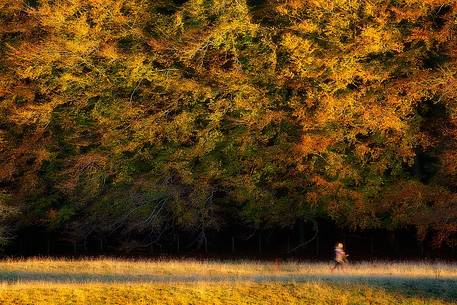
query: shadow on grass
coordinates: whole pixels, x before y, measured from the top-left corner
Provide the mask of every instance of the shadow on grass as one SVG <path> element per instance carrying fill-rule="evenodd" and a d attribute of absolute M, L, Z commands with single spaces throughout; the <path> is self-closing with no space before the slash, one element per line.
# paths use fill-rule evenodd
<path fill-rule="evenodd" d="M 351 275 L 342 273 L 319 275 L 213 275 L 206 276 L 198 275 L 154 275 L 146 274 L 142 275 L 106 274 L 74 273 L 42 272 L 35 272 L 16 271 L 12 272 L 0 272 L 0 283 L 13 284 L 19 282 L 38 282 L 61 283 L 113 283 L 187 283 L 202 282 L 213 283 L 236 282 L 267 283 L 285 283 L 318 282 L 329 284 L 343 285 L 357 288 L 365 286 L 383 290 L 389 293 L 396 293 L 408 297 L 418 297 L 446 301 L 452 301 L 457 303 L 457 279 L 453 277 L 419 277 L 385 276 L 374 275 L 370 276 Z"/>

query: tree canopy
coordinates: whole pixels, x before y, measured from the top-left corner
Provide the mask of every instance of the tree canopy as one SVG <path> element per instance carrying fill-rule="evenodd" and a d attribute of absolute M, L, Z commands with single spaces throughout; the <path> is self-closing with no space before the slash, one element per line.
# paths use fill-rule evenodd
<path fill-rule="evenodd" d="M 356 230 L 416 227 L 418 239 L 432 238 L 436 245 L 457 243 L 457 3 L 447 0 L 57 0 L 0 0 L 0 206 L 21 212 L 1 220 L 13 219 L 16 227 L 41 226 L 76 240 L 92 235 L 116 234 L 120 240 L 141 246 L 154 244 L 178 231 L 193 232 L 197 246 L 205 242 L 207 231 L 241 223 L 246 228 L 288 227 L 300 220 L 330 219 L 339 226 Z"/>

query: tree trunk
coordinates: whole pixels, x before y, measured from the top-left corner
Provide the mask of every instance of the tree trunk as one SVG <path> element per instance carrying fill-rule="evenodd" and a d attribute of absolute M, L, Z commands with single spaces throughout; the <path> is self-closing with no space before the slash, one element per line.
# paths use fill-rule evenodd
<path fill-rule="evenodd" d="M 290 253 L 290 234 L 288 234 L 287 237 L 287 253 Z"/>
<path fill-rule="evenodd" d="M 375 252 L 374 251 L 374 240 L 373 236 L 370 236 L 370 253 L 371 257 L 373 257 Z"/>
<path fill-rule="evenodd" d="M 305 225 L 304 221 L 300 221 L 299 224 L 299 245 L 303 245 L 305 242 Z M 305 247 L 301 247 L 303 252 Z M 299 250 L 298 252 L 300 252 Z"/>
<path fill-rule="evenodd" d="M 50 243 L 51 245 L 50 239 L 49 232 L 47 235 L 47 246 L 46 244 L 47 248 L 46 246 L 47 249 L 46 249 L 48 257 L 50 254 L 50 246 L 51 248 Z"/>
<path fill-rule="evenodd" d="M 180 253 L 180 237 L 181 236 L 177 235 L 177 253 Z"/>
<path fill-rule="evenodd" d="M 419 249 L 420 257 L 423 258 L 424 256 L 424 246 L 423 241 L 418 241 Z"/>
<path fill-rule="evenodd" d="M 260 255 L 262 252 L 262 234 L 263 233 L 259 232 L 258 241 L 258 251 Z"/>

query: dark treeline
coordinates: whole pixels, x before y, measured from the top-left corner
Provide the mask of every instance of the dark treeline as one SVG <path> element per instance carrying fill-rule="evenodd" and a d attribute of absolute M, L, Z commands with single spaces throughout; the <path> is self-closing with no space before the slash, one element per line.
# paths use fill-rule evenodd
<path fill-rule="evenodd" d="M 457 243 L 457 3 L 448 0 L 84 0 L 0 0 L 0 241 L 9 255 L 95 255 L 99 254 L 172 255 L 278 255 L 313 258 L 326 256 L 336 241 L 345 241 L 356 257 L 453 257 Z"/>
<path fill-rule="evenodd" d="M 129 258 L 164 258 L 241 259 L 282 260 L 286 259 L 301 260 L 314 260 L 327 261 L 333 259 L 333 254 L 335 242 L 344 242 L 353 262 L 371 260 L 432 260 L 436 259 L 454 260 L 456 256 L 456 249 L 449 247 L 433 247 L 431 241 L 417 241 L 414 228 L 393 231 L 377 230 L 369 230 L 361 232 L 345 231 L 328 222 L 320 222 L 319 231 L 316 235 L 314 224 L 299 223 L 288 229 L 271 228 L 253 233 L 247 236 L 229 229 L 217 232 L 213 231 L 208 232 L 206 243 L 199 248 L 194 245 L 195 236 L 186 232 L 181 232 L 165 237 L 158 242 L 152 244 L 138 243 L 141 239 L 137 236 L 135 241 L 129 245 L 121 241 L 115 236 L 88 236 L 82 240 L 71 240 L 64 238 L 57 232 L 50 232 L 44 228 L 28 228 L 18 232 L 16 238 L 3 250 L 3 255 L 15 257 L 45 256 L 66 257 L 86 257 L 113 256 Z"/>

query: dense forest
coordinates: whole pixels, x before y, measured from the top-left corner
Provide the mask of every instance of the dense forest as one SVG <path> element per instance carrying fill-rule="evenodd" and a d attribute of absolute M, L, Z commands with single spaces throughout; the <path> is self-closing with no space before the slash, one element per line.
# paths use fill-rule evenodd
<path fill-rule="evenodd" d="M 35 231 L 76 248 L 97 242 L 100 248 L 128 251 L 167 246 L 207 250 L 208 239 L 231 238 L 233 251 L 235 241 L 261 236 L 261 232 L 294 230 L 302 233 L 288 248 L 288 252 L 317 237 L 321 225 L 346 232 L 411 232 L 415 242 L 426 241 L 430 247 L 457 248 L 457 2 L 453 0 L 27 0 L 0 0 L 0 243 L 14 243 Z"/>

